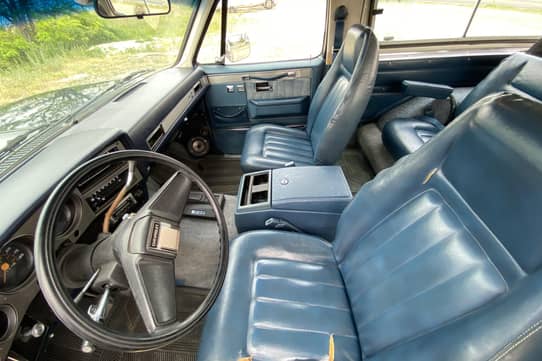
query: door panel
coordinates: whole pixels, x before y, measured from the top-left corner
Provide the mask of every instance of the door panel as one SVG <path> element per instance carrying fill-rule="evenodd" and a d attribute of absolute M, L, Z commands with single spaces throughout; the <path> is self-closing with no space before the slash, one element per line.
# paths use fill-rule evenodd
<path fill-rule="evenodd" d="M 368 121 L 376 119 L 381 114 L 408 99 L 407 95 L 402 93 L 401 84 L 402 80 L 410 80 L 437 83 L 457 87 L 474 87 L 495 67 L 508 55 L 502 54 L 496 55 L 474 55 L 431 57 L 419 59 L 381 60 L 379 66 L 373 94 L 363 118 Z"/>
<path fill-rule="evenodd" d="M 322 57 L 313 60 L 243 65 L 235 65 L 225 66 L 221 65 L 201 66 L 207 75 L 210 85 L 206 97 L 206 103 L 210 118 L 213 135 L 213 142 L 217 151 L 227 154 L 239 154 L 242 150 L 244 139 L 246 132 L 251 126 L 261 123 L 270 123 L 295 127 L 302 127 L 306 125 L 306 119 L 312 96 L 321 79 L 324 66 Z"/>

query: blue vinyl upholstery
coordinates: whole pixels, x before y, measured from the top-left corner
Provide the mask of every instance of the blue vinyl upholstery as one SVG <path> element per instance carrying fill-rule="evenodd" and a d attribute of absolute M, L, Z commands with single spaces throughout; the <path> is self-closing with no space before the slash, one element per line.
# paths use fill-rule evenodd
<path fill-rule="evenodd" d="M 355 25 L 349 29 L 343 45 L 330 69 L 318 87 L 310 105 L 306 130 L 292 132 L 284 127 L 268 124 L 259 125 L 251 128 L 247 133 L 241 159 L 241 166 L 244 171 L 248 172 L 272 168 L 279 168 L 292 161 L 297 165 L 330 165 L 337 161 L 357 127 L 371 95 L 377 71 L 378 61 L 378 43 L 375 36 L 370 29 L 360 25 Z M 269 151 L 269 134 L 276 135 L 280 133 L 280 146 L 273 145 L 273 150 Z M 298 152 L 300 139 L 302 152 Z M 272 140 L 276 139 L 273 135 Z"/>
<path fill-rule="evenodd" d="M 519 94 L 527 98 L 542 100 L 542 59 L 533 55 L 518 53 L 507 58 L 484 79 L 478 84 L 456 108 L 455 115 L 458 116 L 482 98 L 493 93 L 504 92 Z M 397 159 L 416 150 L 429 141 L 443 128 L 438 120 L 428 117 L 416 117 L 394 119 L 388 122 L 382 130 L 382 139 L 389 152 Z"/>
<path fill-rule="evenodd" d="M 341 216 L 333 243 L 309 235 L 272 231 L 257 231 L 244 234 L 232 241 L 229 268 L 221 295 L 207 318 L 198 357 L 199 361 L 236 361 L 239 357 L 252 356 L 254 361 L 275 360 L 322 360 L 327 358 L 329 334 L 335 334 L 335 360 L 467 360 L 536 360 L 542 353 L 542 252 L 540 213 L 542 202 L 542 104 L 516 95 L 498 94 L 473 106 L 419 151 L 402 159 L 363 187 Z"/>
<path fill-rule="evenodd" d="M 413 118 L 402 118 L 389 121 L 385 126 L 382 133 L 382 139 L 388 150 L 396 159 L 413 152 L 429 141 L 443 129 L 444 125 L 436 119 L 424 116 Z"/>

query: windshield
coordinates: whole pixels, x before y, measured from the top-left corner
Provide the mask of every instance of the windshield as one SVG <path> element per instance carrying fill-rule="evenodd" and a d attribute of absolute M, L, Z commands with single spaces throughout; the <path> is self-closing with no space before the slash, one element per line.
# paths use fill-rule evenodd
<path fill-rule="evenodd" d="M 82 6 L 71 0 L 0 0 L 0 152 L 19 143 L 24 139 L 28 142 L 28 135 L 37 134 L 36 130 L 64 123 L 76 111 L 103 93 L 149 72 L 174 65 L 192 14 L 194 0 L 173 0 L 170 14 L 142 18 L 103 19 L 95 13 L 93 4 Z"/>

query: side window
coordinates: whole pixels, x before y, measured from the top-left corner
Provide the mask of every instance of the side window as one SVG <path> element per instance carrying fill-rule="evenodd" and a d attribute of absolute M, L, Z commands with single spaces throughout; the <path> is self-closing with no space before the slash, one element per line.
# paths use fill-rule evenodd
<path fill-rule="evenodd" d="M 538 37 L 542 36 L 542 1 L 538 0 L 524 1 L 494 1 L 482 0 L 480 7 L 477 10 L 467 33 L 467 37 L 495 37 L 516 36 L 521 37 L 530 36 L 534 36 Z"/>
<path fill-rule="evenodd" d="M 381 42 L 400 41 L 413 41 L 443 39 L 452 39 L 478 37 L 530 36 L 542 36 L 542 0 L 524 0 L 520 1 L 500 0 L 436 0 L 432 1 L 422 0 L 378 0 L 378 7 L 383 10 L 383 14 L 375 16 L 375 32 Z"/>
<path fill-rule="evenodd" d="M 322 53 L 326 21 L 326 0 L 228 0 L 225 46 L 225 64 L 255 63 L 315 58 Z M 222 5 L 219 3 L 206 34 L 197 58 L 198 63 L 208 64 L 217 62 L 220 58 L 220 30 Z"/>

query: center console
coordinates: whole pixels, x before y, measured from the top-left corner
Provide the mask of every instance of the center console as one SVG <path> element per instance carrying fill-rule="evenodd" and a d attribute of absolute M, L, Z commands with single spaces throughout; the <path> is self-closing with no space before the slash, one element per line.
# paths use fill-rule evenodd
<path fill-rule="evenodd" d="M 269 170 L 245 174 L 241 180 L 238 193 L 238 202 L 235 215 L 236 225 L 239 232 L 261 229 L 279 229 L 303 232 L 320 236 L 329 241 L 333 240 L 337 223 L 341 213 L 353 198 L 344 174 L 339 166 L 310 166 L 308 167 L 294 167 Z"/>

